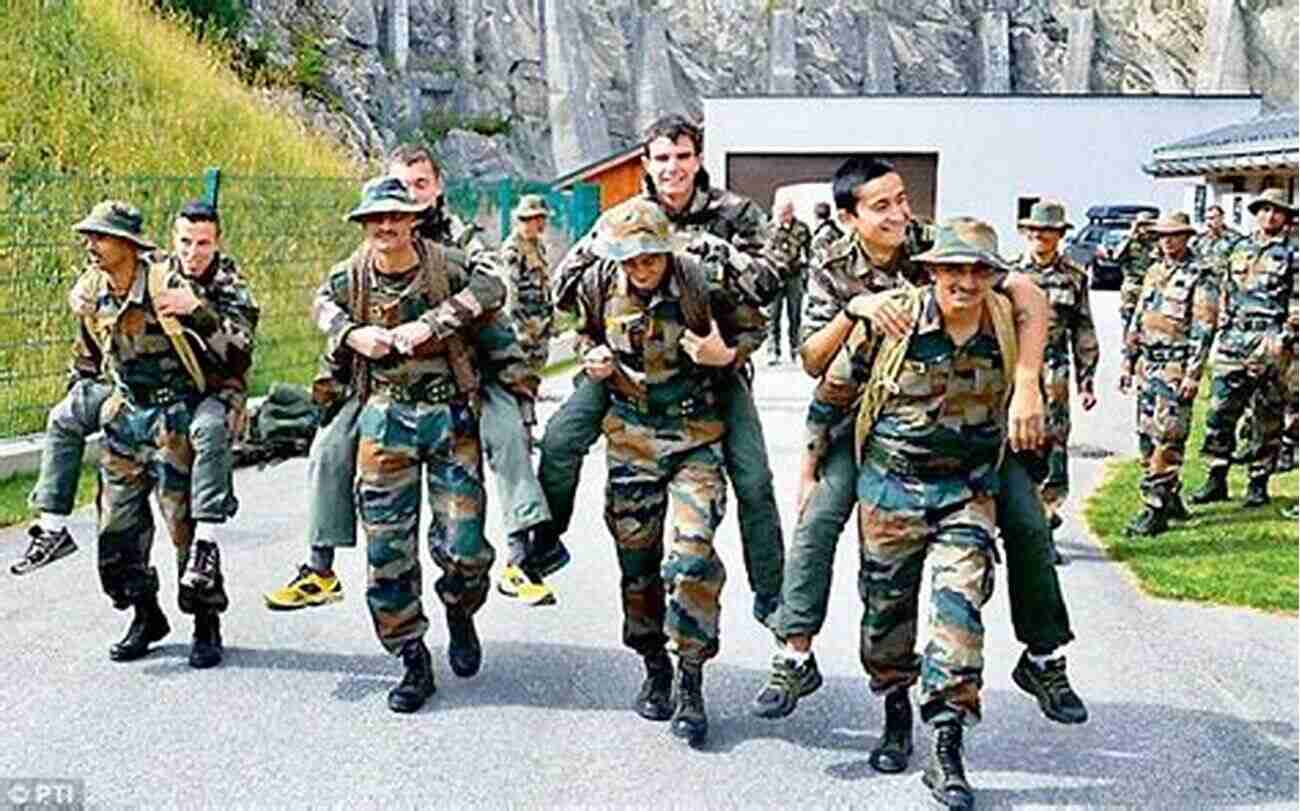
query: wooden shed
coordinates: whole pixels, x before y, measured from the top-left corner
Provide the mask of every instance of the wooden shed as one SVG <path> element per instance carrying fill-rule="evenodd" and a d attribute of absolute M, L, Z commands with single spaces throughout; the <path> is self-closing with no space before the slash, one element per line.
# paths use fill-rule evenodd
<path fill-rule="evenodd" d="M 605 157 L 558 178 L 550 186 L 557 192 L 579 183 L 596 185 L 599 189 L 599 204 L 601 212 L 634 196 L 642 189 L 642 169 L 641 160 L 642 148 L 640 144 Z"/>

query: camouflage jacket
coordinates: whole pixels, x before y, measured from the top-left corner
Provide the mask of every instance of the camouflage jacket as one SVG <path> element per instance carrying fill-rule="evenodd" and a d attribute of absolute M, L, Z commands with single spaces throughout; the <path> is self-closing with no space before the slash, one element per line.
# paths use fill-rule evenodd
<path fill-rule="evenodd" d="M 1149 267 L 1133 318 L 1133 323 L 1127 326 L 1124 350 L 1126 374 L 1133 375 L 1139 360 L 1144 354 L 1154 363 L 1173 363 L 1182 367 L 1182 381 L 1199 382 L 1215 336 L 1220 292 L 1215 263 L 1206 261 L 1189 250 L 1181 260 L 1161 259 Z"/>
<path fill-rule="evenodd" d="M 435 246 L 421 240 L 416 243 L 420 262 L 415 269 L 394 276 L 375 272 L 364 244 L 345 260 L 334 266 L 318 290 L 312 308 L 312 318 L 327 338 L 323 374 L 318 377 L 313 393 L 318 403 L 327 404 L 337 399 L 350 381 L 356 356 L 345 340 L 352 330 L 368 324 L 390 328 L 418 320 L 428 325 L 434 334 L 410 356 L 393 352 L 381 359 L 367 361 L 366 368 L 372 389 L 393 388 L 410 392 L 444 391 L 448 385 L 464 388 L 455 381 L 445 341 L 455 334 L 465 338 L 469 344 L 477 343 L 477 332 L 489 325 L 509 331 L 509 343 L 515 344 L 508 322 L 496 323 L 495 318 L 504 305 L 505 287 L 492 271 L 458 251 L 445 249 L 449 296 L 437 302 L 426 284 L 426 265 Z M 359 319 L 351 312 L 353 264 L 370 279 L 369 312 Z M 516 364 L 506 364 L 511 373 L 497 375 L 519 395 L 532 396 L 517 384 L 528 375 L 520 352 Z M 458 394 L 472 399 L 477 393 L 460 390 Z"/>
<path fill-rule="evenodd" d="M 809 228 L 800 220 L 793 218 L 789 224 L 776 223 L 772 225 L 767 249 L 773 266 L 783 279 L 804 274 L 810 257 L 812 237 Z"/>
<path fill-rule="evenodd" d="M 518 340 L 536 374 L 540 377 L 548 358 L 554 311 L 551 296 L 549 273 L 543 245 L 540 240 L 527 240 L 514 230 L 500 248 L 500 258 L 506 272 L 507 298 L 506 308 Z"/>
<path fill-rule="evenodd" d="M 974 336 L 957 347 L 946 332 L 932 287 L 925 297 L 892 394 L 884 402 L 863 447 L 858 484 L 859 499 L 874 505 L 884 504 L 907 510 L 950 508 L 977 495 L 998 492 L 997 468 L 1006 431 L 1006 403 L 1011 381 L 1007 380 L 996 330 L 987 312 Z M 854 370 L 870 369 L 869 359 L 854 357 Z M 868 344 L 863 342 L 857 352 L 865 352 Z"/>
<path fill-rule="evenodd" d="M 633 289 L 620 265 L 607 263 L 590 268 L 577 293 L 581 310 L 588 315 L 578 327 L 580 352 L 597 345 L 607 346 L 614 354 L 614 373 L 606 380 L 614 401 L 639 414 L 638 420 L 663 426 L 665 422 L 690 429 L 662 450 L 676 452 L 720 439 L 722 426 L 714 393 L 715 369 L 695 364 L 680 345 L 690 321 L 695 332 L 705 328 L 710 317 L 718 323 L 720 331 L 742 333 L 746 327 L 736 322 L 737 310 L 726 298 L 713 299 L 701 294 L 711 286 L 707 274 L 693 258 L 675 255 L 662 284 L 647 299 Z"/>
<path fill-rule="evenodd" d="M 1030 254 L 1024 255 L 1017 264 L 1019 270 L 1032 278 L 1046 294 L 1050 308 L 1047 341 L 1044 354 L 1043 375 L 1045 382 L 1052 378 L 1068 380 L 1072 357 L 1075 385 L 1080 392 L 1091 392 L 1099 360 L 1099 345 L 1090 307 L 1088 275 L 1086 271 L 1062 252 L 1058 252 L 1051 265 L 1039 266 Z"/>
<path fill-rule="evenodd" d="M 474 224 L 467 224 L 455 214 L 447 210 L 445 200 L 439 198 L 438 202 L 424 211 L 418 216 L 415 231 L 419 237 L 450 247 L 458 248 L 471 256 L 488 249 L 479 236 L 479 229 Z"/>
<path fill-rule="evenodd" d="M 753 310 L 743 318 L 748 323 L 760 322 L 764 329 L 767 323 L 765 309 L 776 296 L 780 283 L 766 250 L 766 221 L 761 210 L 745 197 L 714 187 L 698 187 L 684 210 L 676 212 L 665 209 L 674 232 L 676 246 L 699 259 L 714 288 L 731 299 L 731 305 L 741 310 Z M 599 224 L 572 247 L 552 272 L 553 297 L 557 311 L 579 316 L 575 304 L 576 289 L 585 269 L 599 260 L 591 248 L 599 231 Z M 648 190 L 642 195 L 654 199 Z M 745 349 L 746 359 L 752 350 Z"/>
<path fill-rule="evenodd" d="M 1129 324 L 1144 282 L 1146 271 L 1159 256 L 1158 246 L 1147 238 L 1126 238 L 1120 249 L 1115 255 L 1115 260 L 1120 264 L 1121 272 L 1120 309 L 1121 323 L 1125 328 Z"/>
<path fill-rule="evenodd" d="M 1210 258 L 1221 258 L 1226 259 L 1238 241 L 1248 238 L 1243 234 L 1227 226 L 1217 237 L 1211 234 L 1208 229 L 1195 236 L 1189 243 L 1189 248 L 1199 256 Z M 1216 272 L 1221 268 L 1216 264 L 1212 264 L 1207 267 L 1212 271 Z"/>
<path fill-rule="evenodd" d="M 95 271 L 83 275 L 73 293 L 74 313 L 81 318 L 70 369 L 70 384 L 82 379 L 107 378 L 118 391 L 134 402 L 147 404 L 161 397 L 198 397 L 198 388 L 159 321 L 148 290 L 149 261 L 140 256 L 133 282 L 125 295 L 119 298 L 113 295 L 103 274 Z M 222 330 L 231 328 L 227 319 L 206 302 L 192 313 L 177 319 L 185 331 L 186 338 L 204 370 L 222 370 L 223 359 L 208 343 L 215 343 L 228 352 L 235 344 Z M 203 296 L 195 282 L 173 266 L 164 280 L 168 288 L 189 287 L 201 300 Z M 252 334 L 252 325 L 247 325 L 247 336 Z M 247 364 L 238 373 L 246 372 Z"/>
<path fill-rule="evenodd" d="M 1297 277 L 1297 249 L 1284 235 L 1267 240 L 1257 233 L 1250 238 L 1239 241 L 1228 256 L 1222 284 L 1219 310 L 1221 315 L 1220 330 L 1220 343 L 1233 340 L 1237 335 L 1278 331 L 1288 346 L 1295 347 L 1297 339 L 1297 326 L 1300 322 L 1300 293 Z"/>
<path fill-rule="evenodd" d="M 822 221 L 815 227 L 810 246 L 810 268 L 819 261 L 818 257 L 823 254 L 837 241 L 843 236 L 844 232 L 833 220 L 828 219 Z"/>

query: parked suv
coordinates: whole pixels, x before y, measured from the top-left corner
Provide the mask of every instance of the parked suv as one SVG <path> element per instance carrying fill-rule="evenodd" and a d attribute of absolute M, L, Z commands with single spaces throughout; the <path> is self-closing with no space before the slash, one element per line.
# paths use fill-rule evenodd
<path fill-rule="evenodd" d="M 1092 289 L 1119 289 L 1122 281 L 1122 269 L 1113 254 L 1139 214 L 1145 212 L 1158 216 L 1159 208 L 1147 205 L 1110 205 L 1090 207 L 1087 211 L 1088 223 L 1067 240 L 1065 249 L 1069 257 L 1089 270 Z"/>

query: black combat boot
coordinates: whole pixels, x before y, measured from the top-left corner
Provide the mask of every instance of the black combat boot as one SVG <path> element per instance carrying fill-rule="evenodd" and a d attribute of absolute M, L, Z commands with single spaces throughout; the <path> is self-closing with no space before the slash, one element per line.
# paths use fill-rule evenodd
<path fill-rule="evenodd" d="M 1229 494 L 1227 481 L 1228 471 L 1228 466 L 1210 467 L 1206 481 L 1201 488 L 1191 495 L 1190 500 L 1193 504 L 1201 505 L 1228 500 Z"/>
<path fill-rule="evenodd" d="M 458 607 L 452 606 L 447 609 L 446 618 L 449 632 L 448 657 L 451 668 L 454 674 L 462 678 L 468 678 L 476 675 L 481 666 L 482 658 L 481 644 L 474 625 L 473 617 Z"/>
<path fill-rule="evenodd" d="M 869 763 L 873 769 L 883 773 L 897 773 L 905 770 L 913 750 L 912 728 L 913 724 L 913 714 L 907 688 L 903 687 L 889 692 L 885 698 L 885 719 L 882 737 L 877 747 L 870 753 Z"/>
<path fill-rule="evenodd" d="M 1247 494 L 1243 502 L 1243 506 L 1249 508 L 1264 506 L 1269 503 L 1268 488 L 1269 475 L 1250 478 L 1248 485 Z"/>
<path fill-rule="evenodd" d="M 673 735 L 684 740 L 692 747 L 699 747 L 706 741 L 708 730 L 708 723 L 702 692 L 702 667 L 680 662 L 677 683 L 677 705 L 671 721 L 671 731 Z"/>
<path fill-rule="evenodd" d="M 135 611 L 134 618 L 125 635 L 121 640 L 110 647 L 109 656 L 113 661 L 129 661 L 141 658 L 148 653 L 150 643 L 160 640 L 170 632 L 170 626 L 158 603 L 156 592 L 139 598 L 132 603 Z"/>
<path fill-rule="evenodd" d="M 571 559 L 568 550 L 550 524 L 538 525 L 533 531 L 532 541 L 527 560 L 521 567 L 529 576 L 539 581 L 555 573 L 568 564 Z"/>
<path fill-rule="evenodd" d="M 436 691 L 431 655 L 421 637 L 406 641 L 401 650 L 401 655 L 406 672 L 401 682 L 388 693 L 388 706 L 393 712 L 408 713 L 417 711 Z"/>
<path fill-rule="evenodd" d="M 223 657 L 223 646 L 220 628 L 219 614 L 211 611 L 200 611 L 194 615 L 194 630 L 192 646 L 189 658 L 190 667 L 201 669 L 213 667 L 221 662 Z"/>
<path fill-rule="evenodd" d="M 672 662 L 666 653 L 661 650 L 643 658 L 646 676 L 639 690 L 636 700 L 635 709 L 640 716 L 648 720 L 655 721 L 669 720 L 673 714 L 672 694 L 673 668 Z"/>
<path fill-rule="evenodd" d="M 1154 536 L 1164 532 L 1168 529 L 1168 516 L 1164 507 L 1153 507 L 1148 505 L 1125 527 L 1124 534 L 1129 537 L 1142 536 Z"/>
<path fill-rule="evenodd" d="M 930 788 L 933 797 L 946 808 L 967 811 L 974 808 L 974 797 L 972 789 L 965 776 L 962 755 L 962 726 L 955 721 L 935 725 L 929 759 L 922 777 L 923 783 Z"/>
<path fill-rule="evenodd" d="M 1163 499 L 1166 515 L 1169 520 L 1183 522 L 1191 520 L 1192 516 L 1182 499 L 1180 493 L 1172 493 Z"/>

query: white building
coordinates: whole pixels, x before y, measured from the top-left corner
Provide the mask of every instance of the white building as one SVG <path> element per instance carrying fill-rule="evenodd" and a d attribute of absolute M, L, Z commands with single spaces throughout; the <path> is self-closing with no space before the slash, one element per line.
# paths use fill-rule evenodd
<path fill-rule="evenodd" d="M 704 163 L 714 182 L 770 206 L 781 187 L 826 181 L 848 155 L 867 151 L 889 157 L 906 180 L 916 215 L 936 219 L 969 214 L 988 220 L 998 231 L 1006 254 L 1020 250 L 1014 224 L 1038 198 L 1053 197 L 1064 200 L 1072 223 L 1086 222 L 1085 208 L 1101 204 L 1148 203 L 1162 207 L 1183 207 L 1187 191 L 1180 185 L 1159 183 L 1142 171 L 1154 148 L 1199 132 L 1241 121 L 1257 114 L 1260 99 L 1253 96 L 1039 95 L 908 96 L 886 95 L 863 97 L 769 97 L 705 98 L 704 103 Z"/>

